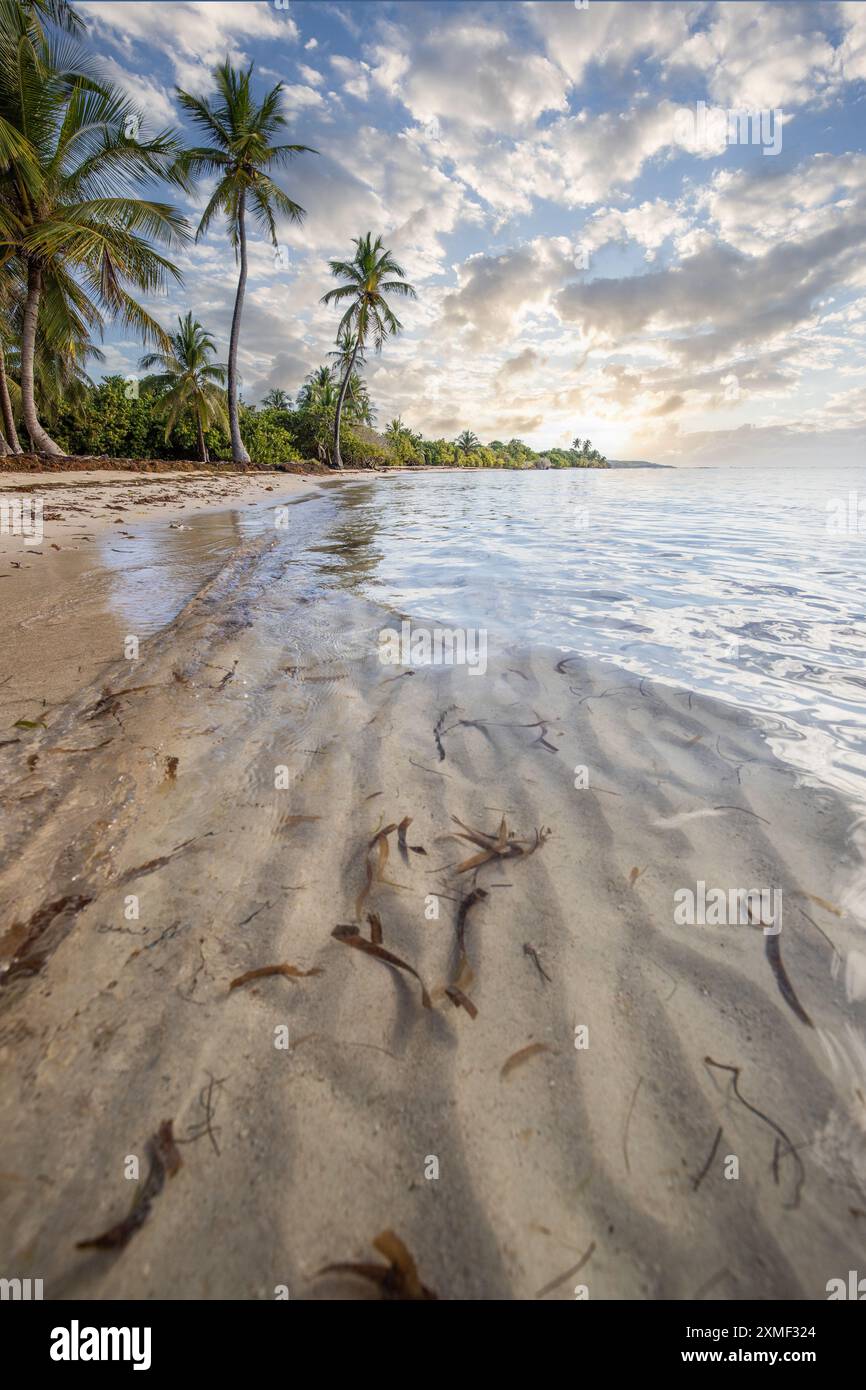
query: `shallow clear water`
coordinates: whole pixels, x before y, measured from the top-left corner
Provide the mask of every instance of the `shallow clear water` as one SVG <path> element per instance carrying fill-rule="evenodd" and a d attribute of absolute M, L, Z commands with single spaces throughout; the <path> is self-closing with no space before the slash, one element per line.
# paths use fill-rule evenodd
<path fill-rule="evenodd" d="M 380 482 L 347 484 L 335 495 L 336 517 L 309 559 L 324 578 L 413 616 L 487 629 L 491 652 L 497 640 L 549 644 L 761 712 L 785 755 L 829 781 L 866 797 L 866 469 L 816 465 L 815 470 L 743 469 L 492 472 L 402 475 Z"/>
<path fill-rule="evenodd" d="M 420 621 L 486 629 L 491 661 L 498 645 L 545 644 L 716 698 L 760 715 L 778 753 L 810 774 L 866 799 L 866 469 L 817 466 L 813 469 L 739 469 L 428 473 L 341 484 L 323 497 L 288 509 L 286 529 L 277 529 L 284 582 L 312 597 L 324 589 L 348 590 Z M 153 631 L 164 624 L 244 538 L 274 527 L 274 502 L 244 510 L 193 517 L 182 532 L 137 524 L 135 545 L 112 538 L 101 546 L 99 559 L 108 565 L 109 606 L 130 631 Z"/>

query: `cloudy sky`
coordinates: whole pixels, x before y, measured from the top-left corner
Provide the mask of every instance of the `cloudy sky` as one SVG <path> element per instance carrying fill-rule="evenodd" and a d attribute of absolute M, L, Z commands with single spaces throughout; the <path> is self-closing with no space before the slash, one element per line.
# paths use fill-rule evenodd
<path fill-rule="evenodd" d="M 303 225 L 281 227 L 279 255 L 254 234 L 240 364 L 246 398 L 257 401 L 271 385 L 294 391 L 331 348 L 338 314 L 318 302 L 332 283 L 327 259 L 351 252 L 351 239 L 368 230 L 384 235 L 418 290 L 417 304 L 397 306 L 406 331 L 369 362 L 368 375 L 380 425 L 396 414 L 429 436 L 449 438 L 469 426 L 484 440 L 520 436 L 537 448 L 587 436 L 608 455 L 683 465 L 864 459 L 866 332 L 866 2 L 664 3 L 463 3 L 299 0 L 281 9 L 266 0 L 170 3 L 88 0 L 78 4 L 104 65 L 140 104 L 152 128 L 183 124 L 173 96 L 175 85 L 206 95 L 217 61 L 253 62 L 260 91 L 282 80 L 293 141 L 316 147 L 282 177 L 283 187 L 307 210 Z M 221 230 L 180 256 L 185 286 L 152 306 L 166 327 L 187 306 L 226 345 L 236 277 L 233 255 Z M 141 347 L 114 331 L 107 339 L 108 371 L 134 371 Z M 195 219 L 208 197 L 204 186 L 186 211 Z M 763 112 L 763 117 L 729 122 L 730 111 Z"/>

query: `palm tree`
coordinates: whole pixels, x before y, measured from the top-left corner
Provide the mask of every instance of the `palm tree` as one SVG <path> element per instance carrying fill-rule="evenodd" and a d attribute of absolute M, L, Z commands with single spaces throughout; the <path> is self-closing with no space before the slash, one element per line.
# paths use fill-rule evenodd
<path fill-rule="evenodd" d="M 202 462 L 210 462 L 204 431 L 217 423 L 227 428 L 224 389 L 227 374 L 225 365 L 208 360 L 216 350 L 214 341 L 189 311 L 184 318 L 178 317 L 178 332 L 171 334 L 169 350 L 149 353 L 140 359 L 140 369 L 160 368 L 159 373 L 149 378 L 147 383 L 162 393 L 160 405 L 166 416 L 165 440 L 166 444 L 179 418 L 191 414 L 197 427 L 199 451 Z"/>
<path fill-rule="evenodd" d="M 291 410 L 292 406 L 291 396 L 284 390 L 279 388 L 272 388 L 262 399 L 261 403 L 264 408 L 274 410 L 287 412 Z"/>
<path fill-rule="evenodd" d="M 178 100 L 197 128 L 203 131 L 211 143 L 184 151 L 178 164 L 182 172 L 193 176 L 218 176 L 219 182 L 202 215 L 195 240 L 204 236 L 217 213 L 225 216 L 240 272 L 232 320 L 228 362 L 228 404 L 233 462 L 248 463 L 250 459 L 241 439 L 238 406 L 237 357 L 247 274 L 246 212 L 248 200 L 257 222 L 274 246 L 278 248 L 276 215 L 299 223 L 306 213 L 271 179 L 270 170 L 284 166 L 297 152 L 316 152 L 301 144 L 273 144 L 274 139 L 289 123 L 280 108 L 283 86 L 280 81 L 258 105 L 251 94 L 252 63 L 246 71 L 233 68 L 228 59 L 213 70 L 218 95 L 215 104 L 177 89 Z"/>
<path fill-rule="evenodd" d="M 356 360 L 365 353 L 370 338 L 376 351 L 381 351 L 386 337 L 396 335 L 402 327 L 388 304 L 385 296 L 392 293 L 408 298 L 416 298 L 416 290 L 404 280 L 404 272 L 378 236 L 374 243 L 370 232 L 352 241 L 356 248 L 352 261 L 331 260 L 330 265 L 332 274 L 345 282 L 322 296 L 323 304 L 350 301 L 338 328 L 337 343 L 351 334 L 353 344 L 344 372 L 335 414 L 333 452 L 333 463 L 336 468 L 343 468 L 340 450 L 340 422 L 344 401 Z"/>
<path fill-rule="evenodd" d="M 320 409 L 326 411 L 335 409 L 337 401 L 337 391 L 332 368 L 325 365 L 308 375 L 297 396 L 298 410 Z"/>
<path fill-rule="evenodd" d="M 457 438 L 455 442 L 457 448 L 467 455 L 480 446 L 480 442 L 477 436 L 469 429 L 465 429 Z"/>
<path fill-rule="evenodd" d="M 169 248 L 187 238 L 185 222 L 170 205 L 131 196 L 137 181 L 169 176 L 178 148 L 172 133 L 165 130 L 144 142 L 128 137 L 129 121 L 138 115 L 117 87 L 69 70 L 68 43 L 34 35 L 27 13 L 3 3 L 0 36 L 0 265 L 23 285 L 20 379 L 23 419 L 35 450 L 56 456 L 61 450 L 40 424 L 35 403 L 34 370 L 38 333 L 54 348 L 77 351 L 104 322 L 104 311 L 140 333 L 147 342 L 167 343 L 165 332 L 130 294 L 132 288 L 152 295 L 180 272 L 150 244 L 156 240 Z"/>
<path fill-rule="evenodd" d="M 42 21 L 47 20 L 69 33 L 76 35 L 83 34 L 86 28 L 85 23 L 72 7 L 68 0 L 20 0 L 21 7 L 28 15 L 33 25 L 42 33 Z"/>

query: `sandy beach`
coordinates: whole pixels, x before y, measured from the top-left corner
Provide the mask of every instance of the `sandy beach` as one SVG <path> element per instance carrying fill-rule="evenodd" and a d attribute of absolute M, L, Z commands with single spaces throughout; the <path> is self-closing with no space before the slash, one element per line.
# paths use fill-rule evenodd
<path fill-rule="evenodd" d="M 376 1261 L 372 1239 L 391 1228 L 414 1255 L 423 1284 L 444 1299 L 573 1299 L 582 1285 L 593 1299 L 824 1299 L 826 1281 L 856 1266 L 862 1250 L 866 1063 L 853 1021 L 863 982 L 858 951 L 862 867 L 850 805 L 779 763 L 750 714 L 556 650 L 491 642 L 485 676 L 458 667 L 392 668 L 379 663 L 376 634 L 396 616 L 350 595 L 321 598 L 282 580 L 287 559 L 271 534 L 244 540 L 168 625 L 145 639 L 136 662 L 103 654 L 96 674 L 61 659 L 63 697 L 2 739 L 3 860 L 0 951 L 0 1202 L 4 1267 L 44 1279 L 46 1298 L 261 1298 L 376 1298 L 374 1285 L 328 1264 Z M 674 924 L 674 893 L 700 883 L 772 885 L 784 896 L 783 928 Z M 135 1211 L 129 1156 L 149 1173 L 148 1211 L 125 1245 L 80 1249 Z M 154 1161 L 149 1143 L 169 1119 L 181 1164 Z M 0 584 L 7 622 L 18 601 Z M 238 981 L 274 964 L 291 970 Z"/>

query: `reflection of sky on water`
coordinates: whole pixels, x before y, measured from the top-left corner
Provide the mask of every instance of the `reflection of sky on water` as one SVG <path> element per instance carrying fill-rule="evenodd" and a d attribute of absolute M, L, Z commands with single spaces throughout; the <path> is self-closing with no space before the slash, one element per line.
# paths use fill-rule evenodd
<path fill-rule="evenodd" d="M 866 788 L 866 514 L 861 533 L 829 534 L 829 505 L 859 489 L 866 513 L 866 468 L 701 470 L 403 475 L 379 484 L 348 484 L 339 495 L 335 535 L 342 536 L 343 580 L 364 595 L 420 617 L 486 628 L 510 641 L 547 643 L 613 663 L 629 670 L 748 706 L 781 723 L 779 739 L 800 745 L 796 759 L 863 793 Z"/>

